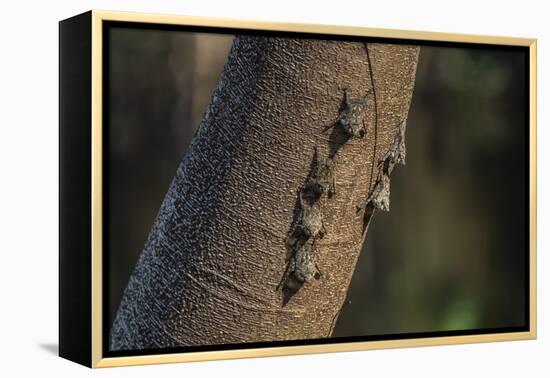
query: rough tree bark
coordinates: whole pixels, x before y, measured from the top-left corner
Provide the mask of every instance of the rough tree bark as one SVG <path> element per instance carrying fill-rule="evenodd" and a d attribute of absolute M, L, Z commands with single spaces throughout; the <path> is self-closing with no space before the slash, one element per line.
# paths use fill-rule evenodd
<path fill-rule="evenodd" d="M 382 205 L 373 206 L 373 194 L 381 189 L 384 167 L 380 163 L 402 135 L 412 95 L 419 48 L 414 46 L 278 37 L 237 36 L 215 93 L 190 147 L 179 168 L 161 207 L 143 251 L 128 284 L 111 330 L 110 349 L 116 350 L 281 340 L 322 338 L 330 335 L 344 301 L 373 209 Z M 307 181 L 323 159 L 332 159 L 335 194 L 320 197 L 317 204 L 322 218 L 324 237 L 315 239 L 313 256 L 318 273 L 316 278 L 304 283 L 289 274 L 289 240 L 304 209 L 300 199 Z M 365 135 L 350 137 L 343 128 L 342 114 L 346 112 L 346 95 L 349 103 L 365 105 L 356 116 L 365 128 Z"/>

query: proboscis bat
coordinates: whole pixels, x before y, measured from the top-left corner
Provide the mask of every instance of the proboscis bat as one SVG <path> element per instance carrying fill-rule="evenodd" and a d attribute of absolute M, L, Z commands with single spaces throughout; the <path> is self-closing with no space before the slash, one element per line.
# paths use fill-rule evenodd
<path fill-rule="evenodd" d="M 389 211 L 390 207 L 390 177 L 384 171 L 376 182 L 374 188 L 372 192 L 366 201 L 358 206 L 358 210 L 365 209 L 370 203 L 376 209 L 385 211 Z"/>
<path fill-rule="evenodd" d="M 316 153 L 316 159 L 315 168 L 302 189 L 300 195 L 301 200 L 306 206 L 310 205 L 319 200 L 321 196 L 325 194 L 330 198 L 336 193 L 335 188 L 334 171 L 335 163 L 333 158 L 321 158 Z"/>
<path fill-rule="evenodd" d="M 367 106 L 367 101 L 366 97 L 350 97 L 347 92 L 347 90 L 344 90 L 344 106 L 340 111 L 335 123 L 326 128 L 328 129 L 337 125 L 340 125 L 343 130 L 349 137 L 362 138 L 366 136 L 367 131 L 364 125 L 364 120 L 363 116 Z"/>
<path fill-rule="evenodd" d="M 303 235 L 307 239 L 314 239 L 318 238 L 321 239 L 325 233 L 325 229 L 321 210 L 319 202 L 317 202 L 310 205 L 302 204 L 302 211 L 300 219 L 296 226 L 299 234 Z"/>
<path fill-rule="evenodd" d="M 336 193 L 335 184 L 334 174 L 335 162 L 333 158 L 326 158 L 320 160 L 318 165 L 317 174 L 317 182 L 321 190 L 322 194 L 326 194 L 330 198 Z"/>
<path fill-rule="evenodd" d="M 388 150 L 384 157 L 379 162 L 379 164 L 383 164 L 384 171 L 389 173 L 395 164 L 400 164 L 405 165 L 406 155 L 405 135 L 406 125 L 406 121 L 404 121 L 400 124 L 398 133 L 395 135 L 394 139 L 390 145 Z"/>
<path fill-rule="evenodd" d="M 293 276 L 301 282 L 305 283 L 309 282 L 313 279 L 319 279 L 321 275 L 315 261 L 315 255 L 313 245 L 309 243 L 307 243 L 295 251 L 294 255 L 290 258 L 288 270 Z"/>

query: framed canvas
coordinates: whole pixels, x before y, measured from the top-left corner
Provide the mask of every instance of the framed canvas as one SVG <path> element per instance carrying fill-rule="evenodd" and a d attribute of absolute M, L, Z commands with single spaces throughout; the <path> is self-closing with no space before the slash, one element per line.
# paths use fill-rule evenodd
<path fill-rule="evenodd" d="M 60 262 L 59 355 L 83 365 L 98 367 L 479 342 L 536 338 L 536 40 L 327 25 L 276 23 L 163 15 L 91 11 L 60 22 Z"/>

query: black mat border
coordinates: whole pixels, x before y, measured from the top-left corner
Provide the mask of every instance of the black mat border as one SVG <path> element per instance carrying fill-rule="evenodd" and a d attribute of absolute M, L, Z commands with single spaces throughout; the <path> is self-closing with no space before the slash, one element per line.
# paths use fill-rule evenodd
<path fill-rule="evenodd" d="M 238 34 L 336 40 L 345 41 L 415 45 L 435 47 L 449 47 L 523 52 L 525 56 L 525 93 L 526 99 L 525 124 L 530 126 L 530 47 L 493 44 L 431 41 L 415 39 L 403 39 L 294 32 L 243 29 L 235 28 L 176 25 L 140 22 L 114 21 L 102 21 L 103 44 L 102 49 L 102 65 L 103 79 L 102 88 L 103 156 L 103 223 L 103 272 L 109 272 L 108 259 L 109 221 L 108 213 L 109 207 L 109 133 L 104 131 L 109 129 L 109 72 L 108 68 L 109 58 L 109 33 L 111 28 L 119 28 L 164 31 L 177 31 L 234 35 Z M 373 341 L 420 339 L 440 337 L 497 334 L 519 332 L 528 332 L 530 328 L 530 266 L 529 262 L 530 252 L 530 127 L 526 127 L 526 157 L 526 201 L 527 207 L 525 227 L 527 245 L 525 247 L 525 325 L 516 327 L 492 328 L 462 330 L 407 333 L 299 340 L 213 345 L 193 346 L 170 348 L 109 351 L 109 333 L 110 327 L 108 306 L 109 302 L 109 274 L 103 274 L 102 311 L 103 328 L 102 333 L 102 357 L 122 357 L 148 355 L 231 350 L 346 343 Z"/>

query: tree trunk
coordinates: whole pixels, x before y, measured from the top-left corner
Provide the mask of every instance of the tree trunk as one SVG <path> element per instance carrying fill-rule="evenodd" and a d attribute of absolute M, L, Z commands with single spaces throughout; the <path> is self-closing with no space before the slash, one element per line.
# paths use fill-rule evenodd
<path fill-rule="evenodd" d="M 345 299 L 370 218 L 375 208 L 385 209 L 389 175 L 397 159 L 393 159 L 403 146 L 401 140 L 413 90 L 419 47 L 412 46 L 280 37 L 237 36 L 209 107 L 165 197 L 146 244 L 128 284 L 111 330 L 110 350 L 135 349 L 318 338 L 329 336 Z M 317 180 L 325 163 L 333 168 L 334 188 L 329 191 L 323 190 L 312 197 L 308 188 Z M 320 224 L 318 228 L 304 221 L 313 209 Z M 303 256 L 314 262 L 308 265 L 297 257 L 303 246 L 310 248 Z M 353 133 L 359 124 L 365 131 Z"/>

